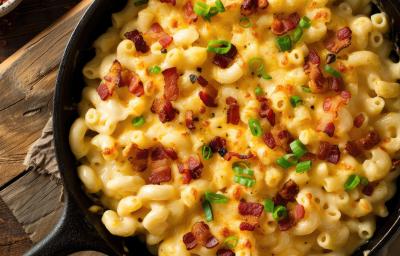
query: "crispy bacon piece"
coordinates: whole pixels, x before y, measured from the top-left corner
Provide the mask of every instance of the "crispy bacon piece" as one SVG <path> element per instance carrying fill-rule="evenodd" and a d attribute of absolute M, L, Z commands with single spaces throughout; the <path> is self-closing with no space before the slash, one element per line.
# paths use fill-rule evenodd
<path fill-rule="evenodd" d="M 183 175 L 183 183 L 185 184 L 189 184 L 192 179 L 197 179 L 201 177 L 201 174 L 203 169 L 203 165 L 200 160 L 196 157 L 192 156 L 190 156 L 186 162 L 182 164 L 179 164 L 178 167 L 179 172 Z"/>
<path fill-rule="evenodd" d="M 184 16 L 186 20 L 188 23 L 192 23 L 197 21 L 198 17 L 194 12 L 192 3 L 193 2 L 189 1 L 183 6 L 184 13 L 183 11 L 184 15 Z"/>
<path fill-rule="evenodd" d="M 241 5 L 241 15 L 246 16 L 248 16 L 256 12 L 258 7 L 258 1 L 256 0 L 244 0 L 242 4 Z"/>
<path fill-rule="evenodd" d="M 345 149 L 350 155 L 354 157 L 358 157 L 358 156 L 362 155 L 363 151 L 358 144 L 354 141 L 348 141 L 346 144 Z"/>
<path fill-rule="evenodd" d="M 331 163 L 336 164 L 339 162 L 340 158 L 340 151 L 338 146 L 330 144 L 329 142 L 321 141 L 319 147 L 318 153 L 317 155 L 319 159 L 324 160 L 325 160 Z"/>
<path fill-rule="evenodd" d="M 218 250 L 216 255 L 219 256 L 235 256 L 235 254 L 232 250 L 228 249 L 220 249 Z"/>
<path fill-rule="evenodd" d="M 291 152 L 290 146 L 289 146 L 290 144 L 294 139 L 290 133 L 286 130 L 280 130 L 277 136 L 278 139 L 277 144 L 283 148 L 286 152 Z"/>
<path fill-rule="evenodd" d="M 264 209 L 263 205 L 258 203 L 246 202 L 242 200 L 239 204 L 238 206 L 238 210 L 240 215 L 246 216 L 250 215 L 251 216 L 260 217 L 262 214 Z"/>
<path fill-rule="evenodd" d="M 125 36 L 128 39 L 134 42 L 136 50 L 140 52 L 145 53 L 149 51 L 149 47 L 145 41 L 142 34 L 136 29 L 135 30 L 125 33 L 124 37 Z"/>
<path fill-rule="evenodd" d="M 250 152 L 249 154 L 242 154 L 234 152 L 229 152 L 225 154 L 224 157 L 225 160 L 229 161 L 233 158 L 231 157 L 237 157 L 239 159 L 244 160 L 253 158 L 255 156 L 254 154 Z"/>
<path fill-rule="evenodd" d="M 239 124 L 240 120 L 240 112 L 239 105 L 236 99 L 232 97 L 228 97 L 226 100 L 227 106 L 228 104 L 227 117 L 227 123 L 230 123 L 235 125 Z"/>
<path fill-rule="evenodd" d="M 230 50 L 225 54 L 215 54 L 214 58 L 213 59 L 213 63 L 218 66 L 224 69 L 228 67 L 229 65 L 234 59 L 237 54 L 237 49 L 232 43 Z"/>
<path fill-rule="evenodd" d="M 365 118 L 363 114 L 361 113 L 355 117 L 353 123 L 354 127 L 359 128 L 361 127 L 365 120 Z"/>
<path fill-rule="evenodd" d="M 199 96 L 203 103 L 208 107 L 216 107 L 218 106 L 216 102 L 215 101 L 218 94 L 218 92 L 213 86 L 209 85 L 208 85 L 206 89 L 199 92 Z"/>
<path fill-rule="evenodd" d="M 294 217 L 288 216 L 287 218 L 283 219 L 278 222 L 278 227 L 280 231 L 286 231 L 293 227 L 296 224 L 293 218 Z"/>
<path fill-rule="evenodd" d="M 278 193 L 286 202 L 291 202 L 295 201 L 295 198 L 299 191 L 299 187 L 296 182 L 290 179 L 286 182 L 285 182 L 283 186 Z"/>
<path fill-rule="evenodd" d="M 298 221 L 304 218 L 305 214 L 305 210 L 303 205 L 299 204 L 297 204 L 294 209 L 294 214 L 293 212 L 294 218 L 297 222 Z"/>
<path fill-rule="evenodd" d="M 149 182 L 152 184 L 159 184 L 162 182 L 166 182 L 170 181 L 172 177 L 171 174 L 171 170 L 168 159 L 162 159 L 160 160 L 156 160 L 151 162 L 151 173 L 149 177 Z"/>
<path fill-rule="evenodd" d="M 132 167 L 135 171 L 142 172 L 146 170 L 147 166 L 147 161 L 149 153 L 149 150 L 145 149 L 140 149 L 137 144 L 132 143 L 123 149 L 122 154 L 130 162 Z"/>
<path fill-rule="evenodd" d="M 177 160 L 178 157 L 177 156 L 176 152 L 171 148 L 167 148 L 161 145 L 155 147 L 153 147 L 151 153 L 151 158 L 153 161 L 160 160 L 164 159 L 169 158 L 172 160 Z"/>
<path fill-rule="evenodd" d="M 186 112 L 185 117 L 185 123 L 187 128 L 191 130 L 194 130 L 195 128 L 194 122 L 193 111 L 190 110 Z"/>
<path fill-rule="evenodd" d="M 274 126 L 275 124 L 275 114 L 271 107 L 270 109 L 269 103 L 267 98 L 263 97 L 257 97 L 257 99 L 260 103 L 260 105 L 259 116 L 262 118 L 266 118 L 269 122 L 271 126 Z"/>
<path fill-rule="evenodd" d="M 375 188 L 379 183 L 379 181 L 373 181 L 375 182 L 371 182 L 362 189 L 362 193 L 368 196 L 371 196 L 373 193 L 375 189 Z"/>
<path fill-rule="evenodd" d="M 112 65 L 110 69 L 108 74 L 104 77 L 104 79 L 100 84 L 97 89 L 98 94 L 103 101 L 107 100 L 112 95 L 114 91 L 117 86 L 120 86 L 121 80 L 121 75 L 122 67 L 119 61 L 115 60 Z"/>
<path fill-rule="evenodd" d="M 334 123 L 330 122 L 325 126 L 324 132 L 330 137 L 333 137 L 335 131 L 335 127 Z"/>
<path fill-rule="evenodd" d="M 217 136 L 209 143 L 209 145 L 211 148 L 213 153 L 217 153 L 217 152 L 222 156 L 223 156 L 227 153 L 226 144 L 226 140 L 224 138 Z"/>
<path fill-rule="evenodd" d="M 326 90 L 325 85 L 325 77 L 324 77 L 320 67 L 321 62 L 318 53 L 313 49 L 309 50 L 309 54 L 305 59 L 304 70 L 307 75 L 308 75 L 310 80 L 309 85 L 310 89 L 315 93 L 321 93 L 325 91 Z"/>
<path fill-rule="evenodd" d="M 264 142 L 269 148 L 274 149 L 276 146 L 276 142 L 271 132 L 266 132 L 265 134 L 264 132 L 263 139 Z"/>
<path fill-rule="evenodd" d="M 380 139 L 379 134 L 374 131 L 370 131 L 366 136 L 358 140 L 360 146 L 365 150 L 367 150 L 371 149 L 380 143 Z"/>
<path fill-rule="evenodd" d="M 274 204 L 277 205 L 281 205 L 285 206 L 288 202 L 279 195 L 279 193 L 274 196 L 276 197 L 273 197 Z"/>
<path fill-rule="evenodd" d="M 335 77 L 328 77 L 327 80 L 328 84 L 328 88 L 333 91 L 338 92 L 342 91 L 344 88 L 344 82 L 342 78 L 340 76 L 339 78 Z"/>
<path fill-rule="evenodd" d="M 128 88 L 129 92 L 137 96 L 138 97 L 140 97 L 144 95 L 144 88 L 143 84 L 138 75 L 132 72 L 132 76 L 131 81 Z"/>
<path fill-rule="evenodd" d="M 176 0 L 160 0 L 161 3 L 166 3 L 170 4 L 174 6 L 176 5 Z"/>
<path fill-rule="evenodd" d="M 186 233 L 183 237 L 183 242 L 185 245 L 187 250 L 191 250 L 195 248 L 196 247 L 198 243 L 197 244 L 196 238 L 192 232 L 190 232 Z"/>
<path fill-rule="evenodd" d="M 172 67 L 167 69 L 162 72 L 164 79 L 165 84 L 164 89 L 164 98 L 169 101 L 174 101 L 178 99 L 179 94 L 179 90 L 178 83 L 179 75 L 176 67 Z"/>
<path fill-rule="evenodd" d="M 239 230 L 246 231 L 254 231 L 256 227 L 257 226 L 247 222 L 241 222 L 239 228 L 241 229 Z"/>
<path fill-rule="evenodd" d="M 208 225 L 202 221 L 195 223 L 192 227 L 192 232 L 198 244 L 199 244 L 207 248 L 213 248 L 219 244 L 218 240 L 213 236 L 209 229 Z"/>
<path fill-rule="evenodd" d="M 159 118 L 162 123 L 165 123 L 173 120 L 175 117 L 177 110 L 175 109 L 174 108 L 170 101 L 166 100 L 162 98 L 156 98 L 153 103 L 151 109 L 152 112 L 158 114 Z"/>
<path fill-rule="evenodd" d="M 202 87 L 206 87 L 208 85 L 208 81 L 202 76 L 200 76 L 202 75 L 198 76 L 197 81 Z"/>
<path fill-rule="evenodd" d="M 350 46 L 351 44 L 352 36 L 352 32 L 350 28 L 348 27 L 344 27 L 333 33 L 331 32 L 328 37 L 325 41 L 325 47 L 331 52 L 336 54 L 340 52 L 342 50 Z"/>
<path fill-rule="evenodd" d="M 172 43 L 173 39 L 168 33 L 166 33 L 160 25 L 159 23 L 153 23 L 150 28 L 150 30 L 148 33 L 148 35 L 152 38 L 156 40 L 161 44 L 163 48 L 166 48 Z M 174 1 L 176 0 L 172 0 Z"/>
<path fill-rule="evenodd" d="M 300 20 L 300 16 L 296 13 L 293 13 L 286 17 L 284 14 L 279 14 L 274 17 L 271 27 L 271 31 L 276 35 L 282 35 L 296 28 Z"/>

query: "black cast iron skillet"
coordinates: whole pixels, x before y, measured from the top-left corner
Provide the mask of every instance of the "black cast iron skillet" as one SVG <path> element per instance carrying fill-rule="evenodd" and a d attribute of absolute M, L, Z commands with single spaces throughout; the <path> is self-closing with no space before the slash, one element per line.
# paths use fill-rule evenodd
<path fill-rule="evenodd" d="M 60 221 L 50 234 L 27 253 L 28 256 L 65 255 L 78 251 L 89 250 L 95 250 L 111 255 L 132 255 L 143 256 L 150 255 L 145 245 L 136 238 L 130 238 L 124 239 L 113 236 L 105 229 L 100 220 L 100 216 L 94 214 L 88 211 L 88 207 L 92 206 L 92 202 L 84 193 L 77 175 L 76 168 L 78 164 L 70 150 L 68 139 L 69 131 L 72 123 L 77 117 L 77 104 L 80 100 L 82 90 L 85 84 L 81 73 L 83 66 L 95 55 L 92 45 L 93 41 L 111 26 L 111 13 L 121 10 L 128 0 L 95 0 L 82 19 L 73 34 L 67 47 L 61 64 L 56 87 L 54 106 L 54 135 L 56 154 L 64 185 L 64 193 L 66 205 Z M 400 191 L 387 204 L 390 213 L 388 217 L 378 220 L 376 233 L 369 241 L 352 255 L 361 256 L 365 250 L 370 251 L 370 255 L 376 255 L 383 246 L 387 243 L 400 227 Z M 378 3 L 379 7 L 387 13 L 393 21 L 392 32 L 391 36 L 393 41 L 400 43 L 400 0 L 383 0 Z M 398 58 L 396 54 L 392 54 L 392 58 Z M 400 182 L 396 185 L 400 188 Z"/>

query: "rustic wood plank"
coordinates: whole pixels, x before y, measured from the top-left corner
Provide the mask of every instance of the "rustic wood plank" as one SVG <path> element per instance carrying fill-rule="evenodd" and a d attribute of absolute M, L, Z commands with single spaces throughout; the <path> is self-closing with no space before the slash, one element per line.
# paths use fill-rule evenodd
<path fill-rule="evenodd" d="M 86 9 L 91 4 L 92 0 L 83 0 L 75 7 L 56 23 L 51 27 L 41 33 L 30 42 L 9 58 L 0 65 L 0 178 L 0 186 L 16 176 L 25 169 L 22 163 L 28 148 L 40 135 L 41 130 L 50 116 L 54 84 L 62 54 L 69 38 L 75 26 Z"/>
<path fill-rule="evenodd" d="M 25 233 L 2 199 L 0 197 L 0 255 L 17 256 L 21 255 L 31 247 L 32 243 L 29 238 Z"/>

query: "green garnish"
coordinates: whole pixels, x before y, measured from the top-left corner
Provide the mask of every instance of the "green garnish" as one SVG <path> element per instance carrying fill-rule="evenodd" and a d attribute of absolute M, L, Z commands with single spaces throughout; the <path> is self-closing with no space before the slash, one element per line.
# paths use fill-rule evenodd
<path fill-rule="evenodd" d="M 275 206 L 273 200 L 269 199 L 266 199 L 264 202 L 264 208 L 266 211 L 267 212 L 273 213 L 274 212 L 274 208 Z"/>
<path fill-rule="evenodd" d="M 215 3 L 217 9 L 219 13 L 221 13 L 225 11 L 225 8 L 222 2 L 220 1 L 222 0 L 216 0 Z"/>
<path fill-rule="evenodd" d="M 239 162 L 235 162 L 232 166 L 232 168 L 235 174 L 238 175 L 247 175 L 252 176 L 254 175 L 254 171 L 250 169 L 249 168 L 246 162 L 241 161 Z"/>
<path fill-rule="evenodd" d="M 280 51 L 282 52 L 291 50 L 292 48 L 292 41 L 289 35 L 285 35 L 285 36 L 278 37 L 276 38 L 276 42 Z"/>
<path fill-rule="evenodd" d="M 291 96 L 290 101 L 290 102 L 293 107 L 297 107 L 298 106 L 302 103 L 302 99 L 298 96 Z"/>
<path fill-rule="evenodd" d="M 306 29 L 311 27 L 311 21 L 307 16 L 303 16 L 305 17 L 302 17 L 299 23 L 299 27 L 304 28 L 302 29 Z"/>
<path fill-rule="evenodd" d="M 137 128 L 142 127 L 140 126 L 144 125 L 145 121 L 145 118 L 142 116 L 138 116 L 140 117 L 134 117 L 132 120 L 132 125 Z"/>
<path fill-rule="evenodd" d="M 280 205 L 276 207 L 275 208 L 272 215 L 274 219 L 278 221 L 283 219 L 287 217 L 288 215 L 286 207 L 285 207 L 281 205 Z"/>
<path fill-rule="evenodd" d="M 296 44 L 301 38 L 303 34 L 303 31 L 301 27 L 297 27 L 293 32 L 291 36 L 291 41 L 292 39 L 293 44 Z"/>
<path fill-rule="evenodd" d="M 237 236 L 230 236 L 226 238 L 223 243 L 224 247 L 227 247 L 229 249 L 233 249 L 237 246 L 239 239 Z"/>
<path fill-rule="evenodd" d="M 239 25 L 244 28 L 248 28 L 253 26 L 251 25 L 253 25 L 248 17 L 241 17 L 239 21 Z"/>
<path fill-rule="evenodd" d="M 296 173 L 304 173 L 310 170 L 312 166 L 312 161 L 310 160 L 305 161 L 301 162 L 296 165 Z"/>
<path fill-rule="evenodd" d="M 155 65 L 156 66 L 149 67 L 148 70 L 150 74 L 159 74 L 161 72 L 161 68 L 159 66 Z"/>
<path fill-rule="evenodd" d="M 258 86 L 257 86 L 254 91 L 256 96 L 260 96 L 264 94 L 264 92 L 262 88 Z"/>
<path fill-rule="evenodd" d="M 251 118 L 248 123 L 250 130 L 253 136 L 259 137 L 262 136 L 263 132 L 262 127 L 261 129 L 261 125 L 258 119 Z"/>
<path fill-rule="evenodd" d="M 302 87 L 303 92 L 307 93 L 311 93 L 312 92 L 310 88 L 308 86 L 304 85 Z"/>
<path fill-rule="evenodd" d="M 305 146 L 301 141 L 297 139 L 290 143 L 290 147 L 294 155 L 298 158 L 302 157 L 306 152 L 307 154 L 307 150 Z"/>
<path fill-rule="evenodd" d="M 331 66 L 329 65 L 325 65 L 324 68 L 325 72 L 337 78 L 340 78 L 341 77 L 341 73 L 335 69 Z"/>
<path fill-rule="evenodd" d="M 213 214 L 211 205 L 209 201 L 208 200 L 204 200 L 202 203 L 202 207 L 204 212 L 206 221 L 209 222 L 213 220 Z"/>
<path fill-rule="evenodd" d="M 266 73 L 264 65 L 264 61 L 262 58 L 258 57 L 254 57 L 249 60 L 249 66 L 250 72 L 255 74 L 259 77 L 261 77 L 266 80 L 269 80 L 273 78 L 268 74 Z"/>
<path fill-rule="evenodd" d="M 350 191 L 354 189 L 359 185 L 361 181 L 360 176 L 353 174 L 351 175 L 350 175 L 344 185 L 344 187 L 346 191 Z"/>
<path fill-rule="evenodd" d="M 277 159 L 277 164 L 283 168 L 286 169 L 297 164 L 298 161 L 294 154 L 287 154 Z"/>
<path fill-rule="evenodd" d="M 251 187 L 255 185 L 256 181 L 255 179 L 243 176 L 235 175 L 234 178 L 234 182 L 245 186 L 247 187 Z"/>
<path fill-rule="evenodd" d="M 225 8 L 223 4 L 220 0 L 216 0 L 215 4 L 217 5 L 212 7 L 203 2 L 197 1 L 199 2 L 196 2 L 193 8 L 194 13 L 199 16 L 203 17 L 205 20 L 210 21 L 212 17 L 216 15 L 225 11 Z"/>
<path fill-rule="evenodd" d="M 208 42 L 208 46 L 207 49 L 209 52 L 213 52 L 219 54 L 225 54 L 229 52 L 232 46 L 232 45 L 229 41 L 221 40 L 212 40 Z"/>
<path fill-rule="evenodd" d="M 203 145 L 202 150 L 202 155 L 205 160 L 209 160 L 213 155 L 213 153 L 211 147 L 207 145 Z"/>
<path fill-rule="evenodd" d="M 227 197 L 221 194 L 214 193 L 210 192 L 206 192 L 205 195 L 206 200 L 211 203 L 226 203 L 230 200 Z"/>

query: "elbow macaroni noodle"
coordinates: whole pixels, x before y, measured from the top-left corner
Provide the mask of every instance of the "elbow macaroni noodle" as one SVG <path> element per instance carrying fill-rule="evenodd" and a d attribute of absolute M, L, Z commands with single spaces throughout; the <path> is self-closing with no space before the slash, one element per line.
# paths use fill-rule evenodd
<path fill-rule="evenodd" d="M 189 252 L 181 239 L 196 221 L 204 220 L 201 203 L 205 193 L 209 191 L 226 193 L 230 201 L 225 204 L 213 204 L 214 220 L 208 223 L 213 234 L 222 244 L 225 229 L 239 238 L 234 255 L 268 256 L 299 255 L 349 255 L 360 245 L 373 236 L 375 229 L 375 215 L 385 217 L 388 213 L 385 203 L 395 192 L 395 180 L 399 173 L 393 169 L 392 160 L 400 151 L 400 86 L 396 79 L 400 78 L 400 64 L 388 60 L 388 42 L 385 35 L 389 30 L 389 21 L 385 13 L 377 13 L 369 16 L 370 4 L 368 0 L 329 1 L 325 0 L 269 0 L 269 7 L 249 16 L 252 27 L 239 27 L 241 0 L 222 0 L 226 10 L 207 22 L 202 17 L 190 24 L 185 20 L 182 7 L 187 1 L 177 0 L 176 6 L 156 0 L 152 0 L 143 8 L 136 7 L 133 0 L 129 0 L 127 6 L 121 11 L 112 15 L 113 26 L 95 41 L 96 57 L 84 66 L 83 73 L 88 83 L 83 92 L 79 110 L 80 116 L 71 126 L 69 139 L 72 152 L 81 163 L 77 171 L 87 193 L 97 195 L 105 208 L 102 221 L 111 234 L 124 237 L 145 234 L 147 243 L 161 256 L 180 255 L 216 255 L 216 248 L 197 247 Z M 261 87 L 270 101 L 270 105 L 280 121 L 280 125 L 301 141 L 312 152 L 316 152 L 320 141 L 327 140 L 339 146 L 342 156 L 337 165 L 316 159 L 308 173 L 298 174 L 293 168 L 285 170 L 275 164 L 281 153 L 271 149 L 259 138 L 252 135 L 247 126 L 248 121 L 258 116 L 259 103 L 254 96 L 255 86 Z M 341 107 L 334 117 L 322 110 L 325 95 L 303 92 L 301 86 L 308 83 L 308 76 L 304 73 L 303 66 L 311 48 L 317 49 L 323 60 L 328 53 L 323 44 L 330 30 L 334 31 L 346 25 L 352 29 L 352 43 L 336 61 L 341 64 L 346 90 L 351 92 L 350 104 Z M 172 180 L 158 185 L 148 184 L 148 172 L 139 172 L 129 164 L 123 149 L 133 143 L 142 148 L 149 148 L 160 143 L 175 150 L 179 159 L 186 159 L 191 155 L 199 155 L 204 167 L 201 178 L 184 184 L 176 162 L 171 162 Z M 252 232 L 239 230 L 238 195 L 248 201 L 263 203 L 264 198 L 271 198 L 289 178 L 301 187 L 295 201 L 304 206 L 305 216 L 288 231 L 280 231 L 277 223 L 269 212 L 264 212 L 258 228 Z M 236 152 L 253 151 L 257 157 L 250 160 L 257 184 L 250 188 L 234 183 L 231 163 L 218 156 L 208 160 L 201 159 L 201 147 L 216 136 L 226 137 L 230 150 Z M 154 97 L 162 95 L 164 83 L 162 74 L 149 74 L 148 68 L 157 65 L 163 70 L 175 66 L 181 75 L 178 82 L 181 93 L 173 105 L 180 112 L 173 122 L 163 123 L 150 110 Z M 270 29 L 275 14 L 296 12 L 311 19 L 311 24 L 293 50 L 280 53 L 274 42 L 275 38 Z M 114 60 L 118 60 L 124 67 L 136 72 L 144 85 L 145 94 L 139 97 L 129 93 L 127 88 L 121 88 L 106 100 L 101 100 L 94 85 L 106 76 Z M 157 21 L 174 40 L 165 53 L 159 41 L 149 45 L 149 53 L 143 54 L 136 50 L 134 42 L 125 38 L 124 34 L 135 29 L 145 33 Z M 221 68 L 211 62 L 211 53 L 207 51 L 207 42 L 216 39 L 230 40 L 237 48 L 238 56 L 228 68 Z M 365 157 L 355 158 L 344 150 L 346 142 L 359 133 L 365 133 L 373 129 L 377 130 L 382 142 L 365 152 Z M 218 88 L 217 108 L 204 108 L 202 101 L 197 96 L 201 88 L 190 80 L 193 74 L 203 76 Z M 358 189 L 347 191 L 343 186 L 350 174 L 357 174 L 377 184 L 372 194 L 368 197 Z M 236 97 L 240 106 L 240 117 L 242 122 L 238 125 L 226 124 L 225 97 Z M 248 59 L 260 55 L 272 80 L 259 78 L 250 74 Z M 192 110 L 195 116 L 201 116 L 195 130 L 189 131 L 185 126 L 185 110 Z M 330 139 L 318 125 L 332 119 L 336 127 L 335 135 Z M 132 126 L 131 119 L 139 116 L 145 117 L 145 123 L 139 127 Z M 293 108 L 290 98 L 294 94 L 301 96 L 302 105 Z M 359 128 L 353 127 L 353 120 L 360 112 L 365 119 Z M 269 122 L 261 120 L 263 129 L 273 129 Z M 215 1 L 207 0 L 211 6 Z"/>

